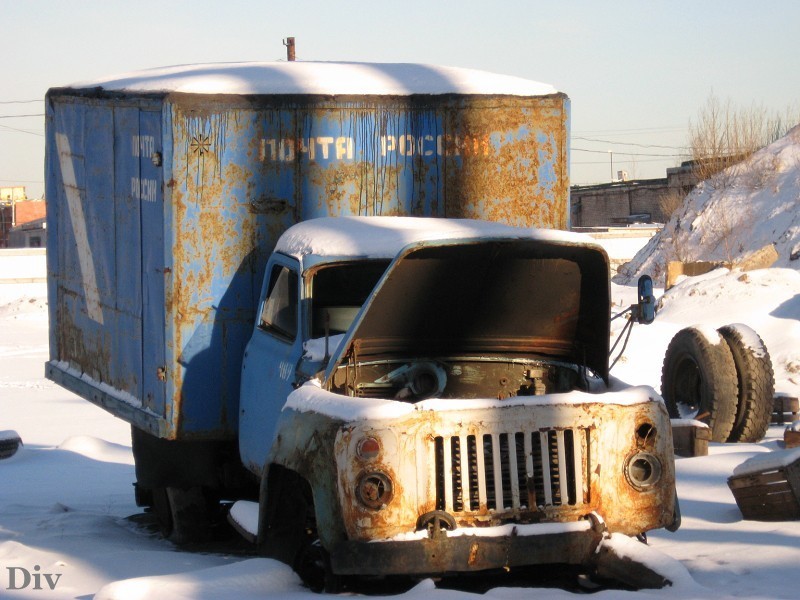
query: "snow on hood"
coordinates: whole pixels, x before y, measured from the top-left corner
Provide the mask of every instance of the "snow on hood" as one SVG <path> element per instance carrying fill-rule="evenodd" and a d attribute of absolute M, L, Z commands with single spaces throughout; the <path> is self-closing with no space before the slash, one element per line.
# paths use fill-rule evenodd
<path fill-rule="evenodd" d="M 613 282 L 623 284 L 633 283 L 641 274 L 649 274 L 656 280 L 663 280 L 668 262 L 673 260 L 738 262 L 771 243 L 780 257 L 773 266 L 800 269 L 800 187 L 800 126 L 796 126 L 784 137 L 759 151 L 743 162 L 728 168 L 718 178 L 699 183 L 672 216 L 661 232 L 652 238 L 620 271 Z"/>
<path fill-rule="evenodd" d="M 276 251 L 293 257 L 302 262 L 304 257 L 311 255 L 322 257 L 394 258 L 403 248 L 413 243 L 429 240 L 497 238 L 545 240 L 595 246 L 601 248 L 588 235 L 561 231 L 515 227 L 500 223 L 469 219 L 449 219 L 443 218 L 375 216 L 371 217 L 345 216 L 312 219 L 292 226 L 277 240 Z"/>
<path fill-rule="evenodd" d="M 648 386 L 640 386 L 630 387 L 622 391 L 606 393 L 601 396 L 579 391 L 538 396 L 518 396 L 501 400 L 495 399 L 427 399 L 414 404 L 395 400 L 349 397 L 323 390 L 318 380 L 311 380 L 292 392 L 288 398 L 283 410 L 290 409 L 299 412 L 314 412 L 335 419 L 347 422 L 367 420 L 397 419 L 422 411 L 434 411 L 438 413 L 446 411 L 484 410 L 513 406 L 551 406 L 555 404 L 569 405 L 573 406 L 601 401 L 606 404 L 633 405 L 649 402 L 661 402 L 660 398 L 653 388 Z"/>
<path fill-rule="evenodd" d="M 121 74 L 95 80 L 75 83 L 66 87 L 79 88 L 101 88 L 112 91 L 145 92 L 176 92 L 202 94 L 295 94 L 362 95 L 460 94 L 531 96 L 551 95 L 559 92 L 550 85 L 517 77 L 462 68 L 406 63 L 297 62 L 251 62 L 217 63 L 171 66 Z"/>

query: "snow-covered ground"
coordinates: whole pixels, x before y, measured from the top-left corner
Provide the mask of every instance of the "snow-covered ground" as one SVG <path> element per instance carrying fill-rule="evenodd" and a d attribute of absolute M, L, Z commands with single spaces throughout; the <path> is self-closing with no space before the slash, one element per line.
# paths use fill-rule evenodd
<path fill-rule="evenodd" d="M 133 500 L 134 473 L 128 425 L 44 379 L 42 366 L 47 357 L 47 327 L 44 285 L 31 284 L 23 296 L 0 304 L 0 430 L 16 430 L 26 444 L 13 457 L 0 461 L 0 598 L 197 599 L 311 597 L 290 569 L 268 559 L 180 551 L 128 517 L 140 512 Z M 782 450 L 783 427 L 775 425 L 761 444 L 712 444 L 709 457 L 677 458 L 678 488 L 684 522 L 678 533 L 652 532 L 649 548 L 636 542 L 628 550 L 652 561 L 671 574 L 677 583 L 669 588 L 636 592 L 602 591 L 598 597 L 720 598 L 725 597 L 797 598 L 796 569 L 800 562 L 800 521 L 767 523 L 743 520 L 725 481 L 737 466 L 754 455 Z M 775 363 L 777 392 L 797 396 L 800 382 L 800 273 L 789 269 L 772 269 L 746 273 L 717 272 L 682 282 L 663 298 L 663 307 L 654 325 L 635 327 L 624 356 L 612 373 L 626 381 L 659 387 L 661 360 L 671 336 L 681 327 L 696 323 L 716 326 L 737 321 L 752 325 L 763 337 Z M 485 595 L 498 598 L 552 598 L 573 596 L 567 591 L 533 587 L 492 589 Z M 464 597 L 467 593 L 437 589 L 427 580 L 402 596 Z M 618 308 L 624 306 L 636 293 L 631 287 L 613 285 Z"/>

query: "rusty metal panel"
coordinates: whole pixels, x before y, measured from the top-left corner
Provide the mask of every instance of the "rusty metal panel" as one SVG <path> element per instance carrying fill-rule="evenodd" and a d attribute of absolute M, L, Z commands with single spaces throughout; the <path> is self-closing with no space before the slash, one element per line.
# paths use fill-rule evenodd
<path fill-rule="evenodd" d="M 192 412 L 207 403 L 191 400 L 212 390 L 223 400 L 217 417 L 230 429 L 235 412 L 241 354 L 252 322 L 252 312 L 268 253 L 282 231 L 298 220 L 333 215 L 409 214 L 487 218 L 519 225 L 566 226 L 566 137 L 567 99 L 563 96 L 513 99 L 452 97 L 417 99 L 377 98 L 255 97 L 245 102 L 225 97 L 205 98 L 175 94 L 170 96 L 168 118 L 172 134 L 170 180 L 167 184 L 172 223 L 172 286 L 168 300 L 175 368 L 170 375 L 171 403 L 177 407 L 182 401 L 180 428 L 188 431 L 208 415 Z M 192 376 L 198 372 L 205 375 L 213 364 L 215 382 Z"/>
<path fill-rule="evenodd" d="M 242 97 L 182 94 L 133 94 L 64 89 L 51 91 L 48 112 L 47 180 L 49 247 L 52 347 L 51 366 L 81 394 L 153 433 L 166 438 L 224 438 L 236 435 L 241 357 L 250 334 L 265 262 L 280 234 L 298 220 L 330 215 L 415 215 L 483 218 L 521 226 L 568 227 L 568 98 L 562 94 L 534 97 L 441 95 L 340 97 L 300 95 Z M 70 145 L 59 151 L 57 139 Z M 84 220 L 77 229 L 72 217 Z"/>
<path fill-rule="evenodd" d="M 254 212 L 278 215 L 293 221 L 321 216 L 391 214 L 481 218 L 523 226 L 566 228 L 568 219 L 567 128 L 569 101 L 563 94 L 540 97 L 455 96 L 331 98 L 308 96 L 258 96 L 243 102 L 223 97 L 208 98 L 175 94 L 170 97 L 174 134 L 175 174 L 182 176 L 173 190 L 199 201 L 228 203 L 231 196 Z"/>
<path fill-rule="evenodd" d="M 530 524 L 579 521 L 594 512 L 604 520 L 610 530 L 630 535 L 670 525 L 673 515 L 675 478 L 670 423 L 662 403 L 655 401 L 633 405 L 602 402 L 560 403 L 538 403 L 535 408 L 511 405 L 500 410 L 420 410 L 405 418 L 344 427 L 338 434 L 333 453 L 337 461 L 340 502 L 349 539 L 364 541 L 385 539 L 413 534 L 421 517 L 435 510 L 450 515 L 458 528 L 481 528 L 509 523 Z M 373 472 L 383 473 L 394 487 L 390 499 L 379 509 L 372 509 L 345 494 L 358 488 L 360 476 Z M 631 457 L 645 451 L 659 460 L 661 476 L 653 486 L 636 489 L 625 474 Z M 382 451 L 370 457 L 359 456 L 358 445 L 366 437 L 378 440 Z"/>

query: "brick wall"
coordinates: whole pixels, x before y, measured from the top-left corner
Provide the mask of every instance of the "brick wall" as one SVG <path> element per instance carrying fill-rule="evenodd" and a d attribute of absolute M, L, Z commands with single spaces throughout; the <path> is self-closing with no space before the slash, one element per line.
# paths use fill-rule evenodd
<path fill-rule="evenodd" d="M 29 222 L 46 217 L 46 204 L 44 200 L 26 200 L 26 201 L 15 202 L 15 222 L 16 226 L 22 225 Z"/>

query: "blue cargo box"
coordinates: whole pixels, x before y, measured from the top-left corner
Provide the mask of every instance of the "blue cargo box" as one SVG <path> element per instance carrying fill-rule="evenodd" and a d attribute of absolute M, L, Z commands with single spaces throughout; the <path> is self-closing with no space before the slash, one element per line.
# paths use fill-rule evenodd
<path fill-rule="evenodd" d="M 50 329 L 50 354 L 46 376 L 144 430 L 166 439 L 228 439 L 236 436 L 241 358 L 252 328 L 265 263 L 280 234 L 297 221 L 322 216 L 357 215 L 413 215 L 480 218 L 524 226 L 568 228 L 568 98 L 562 93 L 525 94 L 480 92 L 438 80 L 443 90 L 421 87 L 413 66 L 372 65 L 371 73 L 395 67 L 391 75 L 407 93 L 383 93 L 363 78 L 358 84 L 369 93 L 336 95 L 309 93 L 300 76 L 288 88 L 284 81 L 297 65 L 266 63 L 227 68 L 226 75 L 252 87 L 214 94 L 197 82 L 219 82 L 217 70 L 172 70 L 167 80 L 149 72 L 141 77 L 49 90 L 46 105 L 46 179 Z"/>

